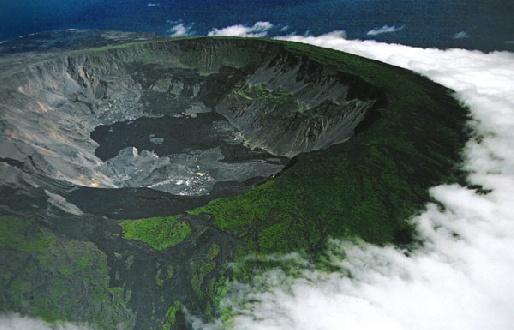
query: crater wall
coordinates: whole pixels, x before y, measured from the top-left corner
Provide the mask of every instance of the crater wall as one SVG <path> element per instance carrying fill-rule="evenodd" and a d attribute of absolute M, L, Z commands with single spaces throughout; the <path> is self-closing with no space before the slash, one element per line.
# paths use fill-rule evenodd
<path fill-rule="evenodd" d="M 123 180 L 116 175 L 120 171 L 115 160 L 108 163 L 94 152 L 100 145 L 90 137 L 95 128 L 144 117 L 157 118 L 164 116 L 194 120 L 200 114 L 214 112 L 222 116 L 221 126 L 215 134 L 223 135 L 225 144 L 240 144 L 251 150 L 261 150 L 268 154 L 265 161 L 243 164 L 253 167 L 252 174 L 242 175 L 235 174 L 232 179 L 242 181 L 259 175 L 268 176 L 278 172 L 281 167 L 273 163 L 273 156 L 290 158 L 304 152 L 326 148 L 330 145 L 346 141 L 368 110 L 376 106 L 380 96 L 376 89 L 361 79 L 287 50 L 278 44 L 219 39 L 193 39 L 177 41 L 156 41 L 72 52 L 38 60 L 5 74 L 0 89 L 3 110 L 1 116 L 2 130 L 6 137 L 1 143 L 3 157 L 21 163 L 27 171 L 48 178 L 80 186 L 103 187 L 143 186 L 160 187 L 170 171 L 163 168 L 163 160 L 154 154 L 136 152 L 140 160 L 128 161 L 125 156 L 134 152 L 119 150 L 120 156 L 133 165 L 124 173 L 134 172 L 142 162 L 155 172 L 144 174 L 154 179 Z M 216 161 L 223 161 L 227 155 L 221 155 Z M 168 185 L 165 191 L 177 191 Z M 213 150 L 216 146 L 197 150 Z M 187 153 L 196 150 L 192 146 Z"/>

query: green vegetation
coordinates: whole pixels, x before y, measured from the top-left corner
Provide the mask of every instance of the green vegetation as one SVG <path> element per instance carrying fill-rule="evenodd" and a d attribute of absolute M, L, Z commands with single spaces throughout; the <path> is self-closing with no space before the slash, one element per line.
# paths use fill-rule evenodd
<path fill-rule="evenodd" d="M 198 298 L 201 298 L 205 296 L 202 286 L 204 284 L 204 280 L 207 275 L 215 269 L 216 265 L 215 261 L 209 260 L 199 260 L 197 261 L 193 261 L 191 266 L 192 270 L 191 285 Z"/>
<path fill-rule="evenodd" d="M 0 217 L 0 247 L 6 247 L 21 251 L 30 253 L 35 252 L 42 251 L 55 244 L 55 237 L 47 231 L 45 230 L 36 229 L 31 226 L 31 222 L 25 220 L 12 217 Z"/>
<path fill-rule="evenodd" d="M 137 44 L 142 44 L 145 42 L 125 42 L 127 43 L 122 43 L 110 45 L 103 46 L 99 47 L 82 49 L 76 50 L 69 52 L 72 54 L 79 54 L 79 55 L 87 53 L 93 53 L 91 54 L 105 52 L 110 50 L 121 49 L 128 49 L 132 47 L 139 45 Z"/>
<path fill-rule="evenodd" d="M 218 244 L 214 243 L 209 247 L 209 249 L 207 254 L 207 258 L 211 260 L 214 260 L 219 254 L 221 250 L 220 246 Z"/>
<path fill-rule="evenodd" d="M 205 293 L 207 292 L 203 289 L 205 279 L 211 272 L 215 270 L 216 266 L 215 260 L 218 256 L 221 250 L 220 246 L 216 243 L 212 243 L 209 247 L 204 256 L 200 257 L 191 261 L 191 286 L 193 290 L 196 294 L 198 298 L 203 298 L 206 296 L 210 296 L 209 292 Z"/>
<path fill-rule="evenodd" d="M 173 279 L 174 273 L 174 269 L 172 265 L 168 265 L 166 269 L 166 273 L 167 277 L 169 280 Z"/>
<path fill-rule="evenodd" d="M 272 90 L 268 89 L 265 85 L 261 84 L 257 85 L 246 85 L 234 91 L 235 95 L 243 98 L 249 101 L 258 100 L 265 100 L 271 103 L 276 104 L 281 104 L 291 100 L 292 96 L 290 92 L 278 90 Z"/>
<path fill-rule="evenodd" d="M 97 329 L 112 329 L 119 325 L 129 328 L 134 325 L 134 316 L 127 306 L 128 298 L 124 289 L 110 289 L 106 255 L 97 248 L 93 243 L 61 238 L 31 220 L 11 217 L 0 217 L 0 260 L 5 261 L 0 275 L 0 312 L 15 311 L 41 318 L 50 323 L 58 323 L 64 321 L 85 322 L 94 323 Z"/>
<path fill-rule="evenodd" d="M 162 272 L 161 269 L 158 269 L 155 276 L 155 281 L 158 286 L 161 287 L 164 285 L 164 280 L 162 276 Z"/>
<path fill-rule="evenodd" d="M 187 238 L 191 233 L 191 226 L 186 222 L 180 221 L 175 217 L 154 217 L 136 220 L 125 220 L 119 223 L 123 228 L 123 236 L 125 239 L 142 241 L 155 249 L 161 251 L 178 244 Z"/>
<path fill-rule="evenodd" d="M 173 327 L 176 323 L 176 314 L 181 310 L 182 306 L 180 302 L 179 301 L 175 301 L 168 309 L 166 314 L 166 318 L 164 323 L 162 327 L 162 330 L 169 330 L 173 328 Z"/>

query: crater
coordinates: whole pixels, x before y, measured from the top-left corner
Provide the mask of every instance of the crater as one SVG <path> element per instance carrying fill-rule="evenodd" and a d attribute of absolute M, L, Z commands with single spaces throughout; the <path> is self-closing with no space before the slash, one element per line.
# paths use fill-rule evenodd
<path fill-rule="evenodd" d="M 26 171 L 37 175 L 16 178 L 19 185 L 55 186 L 56 182 L 77 187 L 68 194 L 80 207 L 97 214 L 81 196 L 91 197 L 96 188 L 109 189 L 97 192 L 105 197 L 106 191 L 127 188 L 135 189 L 144 188 L 178 196 L 202 197 L 202 201 L 238 193 L 278 173 L 297 155 L 345 142 L 370 110 L 376 110 L 382 97 L 375 87 L 356 76 L 338 71 L 327 65 L 288 50 L 281 44 L 218 39 L 193 39 L 170 42 L 156 41 L 73 52 L 38 61 L 11 74 L 2 90 L 3 95 L 10 95 L 6 105 L 12 109 L 2 123 L 10 138 L 2 142 L 3 156 L 13 162 L 23 164 Z M 123 206 L 113 208 L 123 210 Z"/>
<path fill-rule="evenodd" d="M 58 53 L 48 51 L 0 56 L 0 222 L 9 240 L 0 243 L 0 260 L 8 260 L 0 281 L 0 308 L 34 316 L 55 315 L 55 319 L 90 324 L 101 329 L 187 329 L 183 306 L 191 314 L 211 321 L 225 312 L 219 302 L 226 298 L 228 282 L 245 283 L 249 277 L 278 266 L 276 258 L 245 258 L 301 251 L 320 261 L 329 238 L 359 240 L 378 245 L 393 245 L 409 250 L 415 243 L 414 229 L 409 219 L 432 199 L 428 188 L 442 184 L 465 183 L 459 167 L 460 153 L 469 137 L 466 128 L 467 112 L 451 96 L 451 91 L 411 72 L 353 55 L 296 43 L 260 39 L 218 38 L 157 39 L 127 43 L 122 33 L 118 44 L 111 44 L 112 32 L 66 32 L 70 37 Z M 89 44 L 97 48 L 77 49 Z"/>

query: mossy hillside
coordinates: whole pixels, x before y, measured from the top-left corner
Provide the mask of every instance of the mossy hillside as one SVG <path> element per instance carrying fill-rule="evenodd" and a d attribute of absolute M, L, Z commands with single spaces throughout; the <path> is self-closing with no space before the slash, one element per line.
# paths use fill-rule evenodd
<path fill-rule="evenodd" d="M 175 246 L 187 238 L 191 233 L 191 226 L 186 222 L 178 220 L 176 217 L 153 217 L 136 220 L 126 220 L 119 222 L 123 229 L 123 235 L 124 239 L 142 241 L 154 249 L 161 251 L 171 247 Z"/>
<path fill-rule="evenodd" d="M 37 317 L 51 323 L 66 321 L 93 323 L 97 329 L 112 329 L 119 326 L 131 328 L 134 323 L 134 316 L 127 306 L 128 300 L 126 291 L 122 288 L 117 289 L 122 295 L 112 295 L 113 288 L 109 288 L 109 280 L 106 255 L 99 251 L 93 243 L 61 238 L 30 220 L 8 217 L 0 217 L 0 265 L 2 270 L 0 274 L 0 311 L 15 311 Z"/>
<path fill-rule="evenodd" d="M 36 253 L 47 249 L 55 244 L 55 236 L 50 233 L 31 226 L 31 222 L 13 217 L 0 217 L 0 247 L 5 248 L 10 248 L 18 251 L 30 253 Z M 20 239 L 23 237 L 29 237 L 29 239 Z"/>

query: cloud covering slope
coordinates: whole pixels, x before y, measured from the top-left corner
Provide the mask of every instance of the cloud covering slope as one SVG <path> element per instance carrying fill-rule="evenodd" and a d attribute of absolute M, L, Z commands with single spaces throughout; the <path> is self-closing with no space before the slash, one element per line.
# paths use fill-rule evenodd
<path fill-rule="evenodd" d="M 320 270 L 305 270 L 301 278 L 293 280 L 278 271 L 270 272 L 263 282 L 250 287 L 241 287 L 247 307 L 233 306 L 242 313 L 235 320 L 235 329 L 325 329 L 456 330 L 511 329 L 514 322 L 513 304 L 514 294 L 514 166 L 514 54 L 508 53 L 483 54 L 477 51 L 425 49 L 368 41 L 345 41 L 343 31 L 337 31 L 321 36 L 294 36 L 283 38 L 345 51 L 406 68 L 420 73 L 456 91 L 456 97 L 470 107 L 473 118 L 472 124 L 478 136 L 466 145 L 464 167 L 470 171 L 469 182 L 493 190 L 486 195 L 457 185 L 433 187 L 431 195 L 445 206 L 445 211 L 433 204 L 427 205 L 424 213 L 415 218 L 420 236 L 426 245 L 409 256 L 391 247 L 383 248 L 365 244 L 357 245 L 339 241 L 332 242 L 332 263 L 344 271 L 330 273 Z"/>

